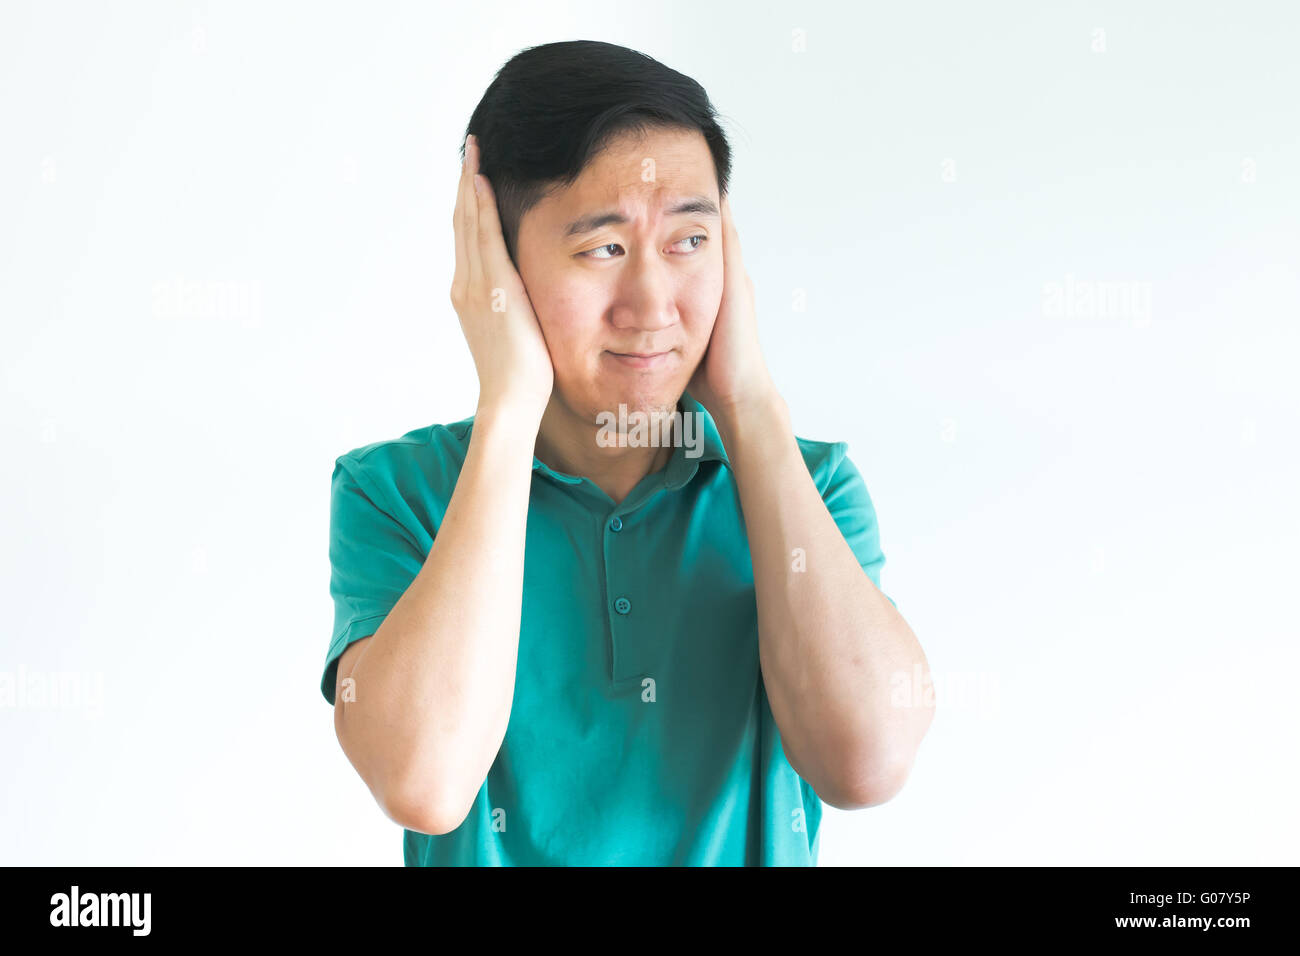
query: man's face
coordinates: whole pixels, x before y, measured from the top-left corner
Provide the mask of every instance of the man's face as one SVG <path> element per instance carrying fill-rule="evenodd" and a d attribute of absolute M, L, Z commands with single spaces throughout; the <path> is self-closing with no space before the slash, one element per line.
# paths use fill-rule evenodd
<path fill-rule="evenodd" d="M 723 256 L 719 196 L 712 156 L 702 134 L 673 130 L 624 135 L 592 160 L 571 187 L 553 192 L 525 214 L 519 228 L 517 250 L 518 267 L 553 360 L 556 399 L 577 417 L 595 424 L 599 411 L 617 412 L 621 402 L 631 411 L 672 411 L 707 348 L 723 292 Z M 618 355 L 665 353 L 639 362 Z M 674 211 L 687 202 L 695 206 L 689 211 Z M 603 221 L 608 213 L 626 221 Z"/>

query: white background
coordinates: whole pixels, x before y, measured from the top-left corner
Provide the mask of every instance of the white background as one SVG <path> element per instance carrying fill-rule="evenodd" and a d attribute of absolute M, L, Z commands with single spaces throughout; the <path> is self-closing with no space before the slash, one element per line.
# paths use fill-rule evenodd
<path fill-rule="evenodd" d="M 0 679 L 81 682 L 84 695 L 45 708 L 13 697 L 0 710 L 0 862 L 43 864 L 401 864 L 401 829 L 386 819 L 339 748 L 319 683 L 332 624 L 327 539 L 333 457 L 359 445 L 473 414 L 477 379 L 448 296 L 453 264 L 451 215 L 463 127 L 495 71 L 522 47 L 562 39 L 600 39 L 635 47 L 700 80 L 723 115 L 736 152 L 732 205 L 758 298 L 763 347 L 802 437 L 847 441 L 876 504 L 887 562 L 882 583 L 922 641 L 935 676 L 939 711 L 905 789 L 887 805 L 853 813 L 827 809 L 821 864 L 1297 864 L 1296 717 L 1300 262 L 1300 15 L 1290 3 L 836 4 L 806 2 L 613 4 L 9 3 L 0 12 L 0 294 L 4 369 Z M 1071 281 L 1149 293 L 1115 316 L 1054 309 L 1051 289 Z"/>

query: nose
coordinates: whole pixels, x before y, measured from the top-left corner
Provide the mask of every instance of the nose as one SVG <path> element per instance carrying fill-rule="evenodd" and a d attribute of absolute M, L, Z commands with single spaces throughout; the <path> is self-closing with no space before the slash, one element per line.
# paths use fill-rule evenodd
<path fill-rule="evenodd" d="M 669 327 L 678 321 L 672 272 L 668 263 L 662 262 L 657 254 L 652 251 L 627 264 L 620 273 L 618 290 L 612 311 L 612 321 L 616 328 L 650 332 Z"/>

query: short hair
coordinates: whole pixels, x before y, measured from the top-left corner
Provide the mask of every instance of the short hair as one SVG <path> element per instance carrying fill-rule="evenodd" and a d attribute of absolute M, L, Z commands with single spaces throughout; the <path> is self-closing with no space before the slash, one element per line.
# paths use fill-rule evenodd
<path fill-rule="evenodd" d="M 720 198 L 726 195 L 731 167 L 731 149 L 704 88 L 697 81 L 636 50 L 605 42 L 573 39 L 524 48 L 500 68 L 470 118 L 466 133 L 475 135 L 480 147 L 481 169 L 494 189 L 507 251 L 517 267 L 517 236 L 524 214 L 553 190 L 572 185 L 590 160 L 620 134 L 658 129 L 699 130 L 711 150 Z"/>

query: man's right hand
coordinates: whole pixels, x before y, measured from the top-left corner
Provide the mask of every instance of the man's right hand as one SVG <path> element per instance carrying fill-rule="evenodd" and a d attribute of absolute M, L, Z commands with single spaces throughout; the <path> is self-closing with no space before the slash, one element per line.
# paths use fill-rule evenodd
<path fill-rule="evenodd" d="M 472 355 L 480 382 L 479 412 L 495 412 L 505 409 L 532 415 L 540 422 L 553 390 L 554 372 L 548 348 L 522 281 L 506 250 L 494 194 L 485 176 L 478 175 L 479 159 L 477 139 L 471 135 L 467 140 L 453 221 L 457 256 L 450 296 Z"/>

